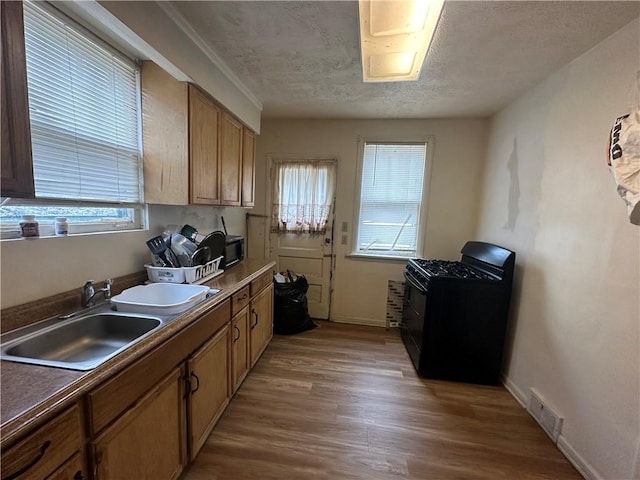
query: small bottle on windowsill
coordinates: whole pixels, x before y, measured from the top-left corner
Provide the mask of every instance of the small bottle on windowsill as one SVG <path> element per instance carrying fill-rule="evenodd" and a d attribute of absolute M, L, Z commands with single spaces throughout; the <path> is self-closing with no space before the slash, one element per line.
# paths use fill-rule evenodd
<path fill-rule="evenodd" d="M 20 233 L 22 238 L 31 239 L 39 237 L 39 224 L 35 219 L 35 215 L 23 215 L 22 220 L 20 223 Z"/>
<path fill-rule="evenodd" d="M 61 217 L 57 217 L 55 221 L 54 228 L 56 237 L 57 236 L 64 236 L 68 235 L 68 225 L 67 218 Z"/>

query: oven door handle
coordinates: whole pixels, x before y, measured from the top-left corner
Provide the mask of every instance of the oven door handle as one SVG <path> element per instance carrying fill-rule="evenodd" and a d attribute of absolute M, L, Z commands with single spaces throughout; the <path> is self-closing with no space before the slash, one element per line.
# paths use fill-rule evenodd
<path fill-rule="evenodd" d="M 426 294 L 428 290 L 427 289 L 424 285 L 423 285 L 412 275 L 409 272 L 405 271 L 404 274 L 405 278 L 409 284 L 413 286 L 415 288 L 422 294 Z"/>

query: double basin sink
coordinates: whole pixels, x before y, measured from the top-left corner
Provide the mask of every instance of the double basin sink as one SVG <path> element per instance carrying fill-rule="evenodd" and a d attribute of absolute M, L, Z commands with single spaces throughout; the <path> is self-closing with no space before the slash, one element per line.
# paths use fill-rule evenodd
<path fill-rule="evenodd" d="M 126 349 L 137 343 L 177 316 L 154 315 L 113 311 L 109 305 L 102 305 L 74 315 L 65 319 L 51 319 L 10 332 L 2 336 L 0 350 L 0 359 L 33 364 L 65 368 L 75 370 L 91 370 Z"/>

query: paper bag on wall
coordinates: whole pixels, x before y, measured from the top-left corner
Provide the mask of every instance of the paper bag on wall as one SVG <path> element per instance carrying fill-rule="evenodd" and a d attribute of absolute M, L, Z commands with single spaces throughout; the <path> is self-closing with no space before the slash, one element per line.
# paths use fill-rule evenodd
<path fill-rule="evenodd" d="M 629 114 L 618 118 L 617 118 L 610 133 L 608 155 L 608 165 L 617 185 L 617 191 L 626 204 L 630 221 L 635 225 L 640 225 L 640 105 Z"/>

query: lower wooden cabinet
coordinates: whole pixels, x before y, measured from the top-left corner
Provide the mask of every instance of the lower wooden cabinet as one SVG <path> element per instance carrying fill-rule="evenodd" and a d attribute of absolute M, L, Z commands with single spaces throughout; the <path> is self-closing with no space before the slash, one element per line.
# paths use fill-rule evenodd
<path fill-rule="evenodd" d="M 135 479 L 176 480 L 201 449 L 237 389 L 268 344 L 273 332 L 273 288 L 269 272 L 239 288 L 233 295 L 196 319 L 169 339 L 88 392 L 80 402 L 71 406 L 38 428 L 2 449 L 1 480 L 116 480 Z"/>
<path fill-rule="evenodd" d="M 231 377 L 232 393 L 236 392 L 249 371 L 249 325 L 250 311 L 248 305 L 234 316 L 231 323 L 232 348 L 232 373 Z"/>
<path fill-rule="evenodd" d="M 106 429 L 92 444 L 92 451 L 95 480 L 118 479 L 139 479 L 170 480 L 178 478 L 187 463 L 185 444 L 184 375 L 184 368 L 180 367 L 175 369 L 120 418 Z"/>
<path fill-rule="evenodd" d="M 195 458 L 229 401 L 230 396 L 229 387 L 229 358 L 230 332 L 229 325 L 226 325 L 210 340 L 201 347 L 187 362 L 190 391 L 188 395 L 189 448 L 191 460 Z"/>
<path fill-rule="evenodd" d="M 90 478 L 85 473 L 82 457 L 80 453 L 76 453 L 72 458 L 68 460 L 58 469 L 52 474 L 45 479 L 47 480 L 87 480 Z"/>
<path fill-rule="evenodd" d="M 2 480 L 24 480 L 54 478 L 66 478 L 73 479 L 73 476 L 67 477 L 53 476 L 66 461 L 81 450 L 83 443 L 82 425 L 79 406 L 74 405 L 54 418 L 14 445 L 2 452 L 1 475 Z M 82 470 L 81 463 L 78 470 Z"/>
<path fill-rule="evenodd" d="M 273 285 L 269 284 L 267 287 L 252 298 L 250 306 L 250 365 L 253 367 L 268 344 L 273 335 Z"/>

